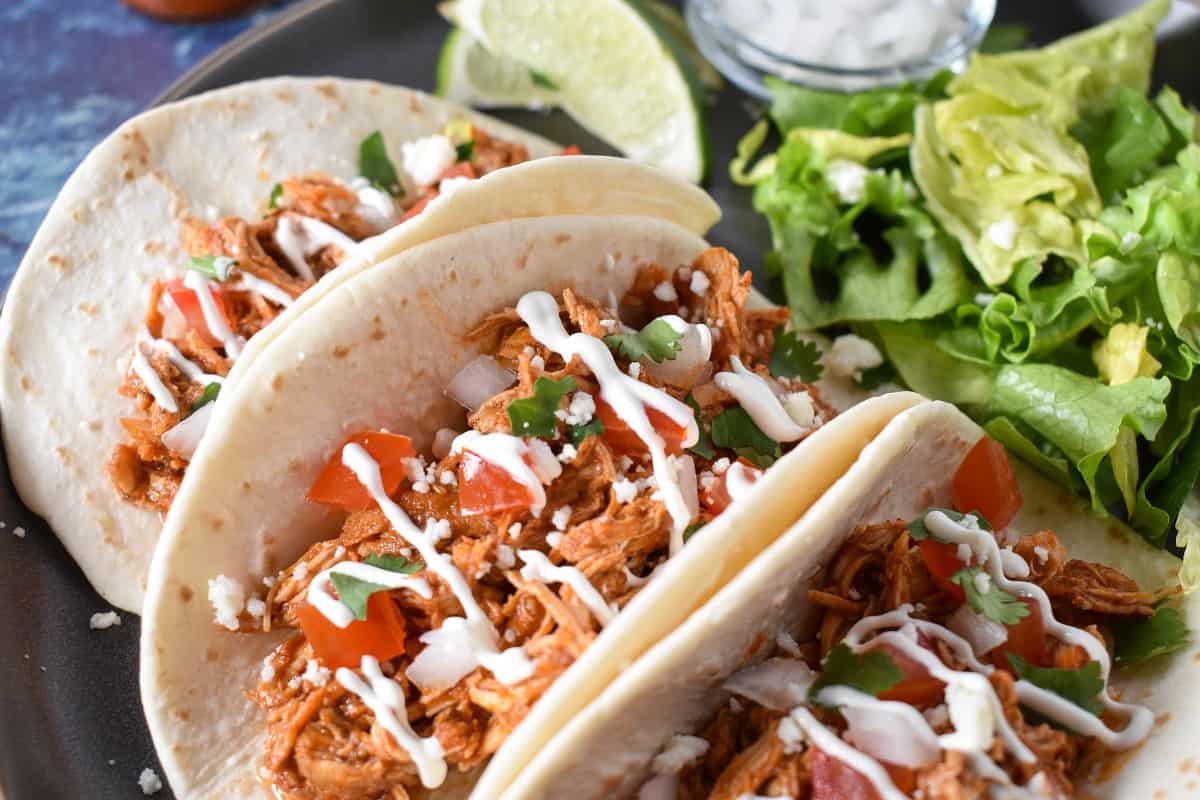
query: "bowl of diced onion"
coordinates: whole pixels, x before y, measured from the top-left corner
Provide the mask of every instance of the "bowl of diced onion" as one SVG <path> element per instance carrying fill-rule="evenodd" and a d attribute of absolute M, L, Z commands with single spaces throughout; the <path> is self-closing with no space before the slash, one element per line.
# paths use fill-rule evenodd
<path fill-rule="evenodd" d="M 850 92 L 926 79 L 945 69 L 960 70 L 981 42 L 995 14 L 996 0 L 688 0 L 685 13 L 690 32 L 704 55 L 733 82 L 758 97 L 769 97 L 763 78 L 771 76 L 815 88 Z"/>

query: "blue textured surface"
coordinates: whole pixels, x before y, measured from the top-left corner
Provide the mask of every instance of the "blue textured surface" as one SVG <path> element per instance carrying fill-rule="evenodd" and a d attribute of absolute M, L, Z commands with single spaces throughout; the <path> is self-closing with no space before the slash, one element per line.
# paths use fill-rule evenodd
<path fill-rule="evenodd" d="M 206 24 L 168 24 L 142 16 L 115 0 L 9 0 L 0 3 L 0 288 L 6 286 L 58 190 L 89 149 L 125 119 L 139 112 L 176 77 L 239 33 L 268 19 L 289 0 L 275 0 L 237 18 Z"/>

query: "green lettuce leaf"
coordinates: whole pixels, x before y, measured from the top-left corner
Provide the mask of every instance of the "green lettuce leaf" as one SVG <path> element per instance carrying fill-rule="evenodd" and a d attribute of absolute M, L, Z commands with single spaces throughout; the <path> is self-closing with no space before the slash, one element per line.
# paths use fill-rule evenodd
<path fill-rule="evenodd" d="M 774 77 L 766 77 L 765 83 L 773 98 L 769 114 L 781 132 L 785 134 L 797 128 L 819 128 L 837 130 L 857 136 L 893 136 L 899 134 L 912 134 L 912 112 L 922 100 L 940 97 L 949 74 L 942 74 L 919 86 L 911 84 L 856 93 L 823 91 L 795 85 Z"/>

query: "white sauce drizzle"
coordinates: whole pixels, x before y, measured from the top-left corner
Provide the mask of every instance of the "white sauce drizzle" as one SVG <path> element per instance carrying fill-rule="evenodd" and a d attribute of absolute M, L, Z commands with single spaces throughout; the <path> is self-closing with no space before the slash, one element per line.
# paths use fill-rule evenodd
<path fill-rule="evenodd" d="M 537 518 L 545 508 L 546 496 L 543 486 L 562 474 L 562 466 L 544 441 L 538 439 L 528 440 L 508 434 L 498 433 L 484 434 L 476 430 L 468 430 L 454 439 L 451 448 L 452 454 L 467 450 L 485 461 L 507 472 L 515 481 L 528 489 L 533 499 L 529 509 L 532 515 Z"/>
<path fill-rule="evenodd" d="M 353 179 L 348 187 L 357 194 L 358 202 L 355 212 L 366 221 L 380 231 L 390 228 L 396 221 L 397 217 L 395 204 L 392 197 L 386 192 L 375 187 L 367 178 L 360 176 Z"/>
<path fill-rule="evenodd" d="M 777 442 L 787 442 L 796 441 L 811 431 L 811 426 L 798 425 L 790 416 L 771 387 L 763 377 L 745 367 L 736 355 L 730 359 L 735 372 L 722 372 L 714 375 L 714 381 L 719 388 L 733 395 L 738 402 L 762 431 Z"/>
<path fill-rule="evenodd" d="M 195 293 L 204 319 L 210 333 L 222 342 L 227 357 L 234 360 L 240 355 L 242 343 L 241 339 L 230 329 L 222 312 L 216 305 L 216 301 L 212 294 L 211 282 L 197 271 L 189 270 L 184 277 L 184 285 Z"/>
<path fill-rule="evenodd" d="M 520 573 L 523 579 L 548 583 L 563 583 L 569 585 L 582 602 L 604 627 L 616 617 L 616 611 L 590 582 L 584 573 L 576 567 L 567 565 L 556 566 L 541 551 L 525 549 L 517 553 L 524 563 Z"/>
<path fill-rule="evenodd" d="M 508 686 L 532 675 L 533 664 L 519 647 L 508 648 L 502 654 L 497 647 L 499 637 L 495 628 L 476 600 L 464 575 L 436 547 L 429 535 L 417 527 L 398 504 L 391 500 L 384 489 L 378 464 L 360 444 L 350 443 L 342 449 L 342 463 L 353 472 L 379 506 L 393 529 L 418 551 L 427 568 L 447 584 L 463 608 L 466 619 L 449 617 L 443 624 L 443 628 L 456 619 L 461 620 L 461 625 L 455 624 L 454 630 L 460 631 L 459 643 L 466 648 L 475 662 L 491 671 L 500 682 Z"/>
<path fill-rule="evenodd" d="M 424 579 L 388 570 L 363 562 L 345 561 L 336 564 L 322 571 L 309 584 L 306 595 L 306 600 L 337 628 L 346 628 L 356 619 L 350 608 L 333 594 L 330 576 L 336 573 L 392 589 L 407 589 L 426 599 L 432 598 L 431 588 Z"/>
<path fill-rule="evenodd" d="M 179 408 L 170 389 L 162 380 L 149 362 L 142 350 L 142 341 L 138 340 L 135 344 L 131 365 L 132 371 L 138 376 L 157 404 L 169 413 L 178 413 Z"/>
<path fill-rule="evenodd" d="M 740 462 L 735 462 L 725 471 L 724 478 L 727 492 L 732 502 L 736 502 L 750 492 L 753 488 L 755 483 L 761 475 L 761 471 L 747 466 Z"/>
<path fill-rule="evenodd" d="M 294 299 L 290 294 L 275 284 L 244 272 L 239 272 L 239 278 L 236 282 L 228 284 L 228 288 L 235 291 L 250 291 L 258 294 L 270 302 L 285 308 L 291 305 Z"/>
<path fill-rule="evenodd" d="M 879 762 L 853 748 L 820 722 L 803 706 L 791 710 L 789 717 L 815 746 L 827 754 L 843 762 L 859 773 L 869 781 L 882 800 L 908 800 L 905 794 L 899 791 Z"/>
<path fill-rule="evenodd" d="M 365 655 L 361 661 L 361 669 L 367 680 L 363 681 L 354 671 L 344 667 L 338 669 L 335 674 L 337 682 L 361 699 L 400 747 L 409 754 L 417 768 L 422 785 L 427 788 L 438 788 L 444 781 L 448 771 L 443 747 L 435 737 L 422 738 L 418 736 L 409 724 L 403 690 L 399 684 L 382 673 L 378 660 L 374 656 Z"/>
<path fill-rule="evenodd" d="M 568 361 L 577 356 L 586 364 L 601 386 L 600 395 L 649 449 L 658 486 L 673 522 L 669 554 L 675 555 L 683 547 L 683 534 L 693 517 L 678 479 L 677 467 L 668 459 L 663 439 L 655 430 L 648 416 L 647 407 L 653 408 L 686 429 L 684 446 L 689 447 L 698 441 L 698 427 L 691 408 L 663 391 L 628 376 L 619 369 L 609 349 L 602 340 L 582 333 L 567 334 L 559 318 L 558 304 L 550 293 L 536 291 L 525 294 L 517 304 L 517 312 L 536 340 Z"/>
<path fill-rule="evenodd" d="M 309 281 L 315 280 L 315 276 L 306 258 L 328 245 L 335 245 L 347 255 L 351 254 L 356 248 L 356 242 L 335 228 L 317 219 L 298 215 L 287 214 L 280 216 L 275 231 L 275 240 L 298 276 Z"/>
<path fill-rule="evenodd" d="M 207 373 L 198 365 L 186 358 L 170 340 L 148 338 L 155 349 L 164 354 L 173 365 L 191 381 L 207 385 L 213 383 L 224 383 L 224 377 L 216 374 Z"/>

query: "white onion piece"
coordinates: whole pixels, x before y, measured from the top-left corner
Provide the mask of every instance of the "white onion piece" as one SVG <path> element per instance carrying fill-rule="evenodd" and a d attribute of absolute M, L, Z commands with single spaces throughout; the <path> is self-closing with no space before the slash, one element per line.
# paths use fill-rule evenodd
<path fill-rule="evenodd" d="M 162 441 L 170 450 L 190 461 L 193 457 L 196 450 L 206 430 L 216 402 L 209 402 L 167 431 L 162 436 Z"/>
<path fill-rule="evenodd" d="M 432 446 L 432 453 L 434 457 L 440 460 L 450 454 L 454 440 L 460 433 L 450 428 L 441 428 L 435 434 Z"/>
<path fill-rule="evenodd" d="M 459 371 L 449 383 L 445 393 L 468 410 L 474 412 L 485 402 L 516 383 L 516 375 L 502 367 L 490 356 L 481 355 L 471 361 Z"/>
<path fill-rule="evenodd" d="M 946 627 L 960 636 L 970 644 L 973 651 L 977 656 L 985 655 L 1008 640 L 1008 632 L 1006 627 L 974 611 L 969 604 L 963 604 L 946 619 Z"/>
<path fill-rule="evenodd" d="M 695 463 L 691 456 L 686 456 L 679 457 L 672 457 L 677 473 L 677 479 L 682 496 L 693 519 L 699 514 L 698 481 Z"/>
<path fill-rule="evenodd" d="M 812 685 L 816 679 L 815 673 L 801 660 L 777 657 L 769 659 L 735 674 L 724 682 L 723 688 L 772 710 L 786 712 L 804 702 Z"/>
<path fill-rule="evenodd" d="M 455 685 L 478 666 L 479 662 L 473 649 L 464 643 L 454 627 L 443 626 L 426 632 L 419 638 L 426 646 L 413 660 L 405 672 L 406 676 L 418 687 L 424 691 L 445 689 Z"/>
<path fill-rule="evenodd" d="M 692 324 L 675 315 L 667 315 L 659 318 L 669 325 L 677 332 L 682 334 L 680 341 L 681 348 L 674 358 L 657 363 L 649 359 L 642 361 L 643 367 L 649 375 L 666 384 L 678 387 L 689 387 L 695 384 L 702 370 L 709 365 L 712 349 L 712 333 L 706 324 Z"/>
<path fill-rule="evenodd" d="M 936 762 L 940 755 L 940 746 L 936 735 L 915 708 L 904 703 L 880 701 L 870 698 L 875 702 L 858 706 L 839 705 L 839 711 L 849 724 L 846 737 L 849 742 L 866 754 L 886 763 L 912 768 L 919 768 Z"/>
<path fill-rule="evenodd" d="M 676 800 L 678 785 L 678 775 L 669 774 L 656 776 L 648 781 L 640 788 L 637 796 L 638 800 Z"/>

